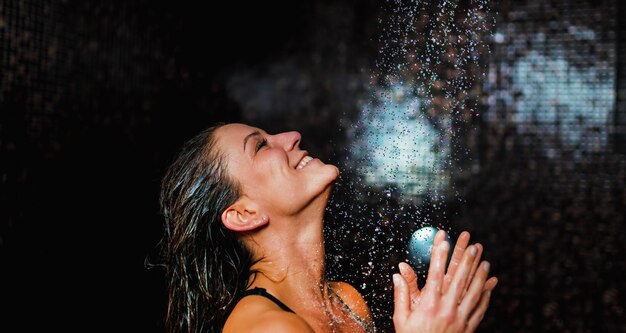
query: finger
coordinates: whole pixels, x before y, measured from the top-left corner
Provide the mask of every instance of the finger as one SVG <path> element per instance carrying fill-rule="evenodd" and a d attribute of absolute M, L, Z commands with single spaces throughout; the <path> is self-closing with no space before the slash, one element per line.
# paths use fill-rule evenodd
<path fill-rule="evenodd" d="M 484 292 L 484 287 L 490 267 L 490 263 L 483 261 L 479 267 L 465 296 L 462 300 L 459 309 L 459 313 L 462 318 L 467 318 L 473 311 L 481 297 Z M 488 289 L 487 292 L 491 292 Z"/>
<path fill-rule="evenodd" d="M 475 331 L 482 320 L 488 308 L 490 300 L 491 295 L 491 291 L 484 291 L 481 296 L 480 301 L 474 312 L 471 315 L 469 319 L 466 327 L 463 333 L 470 333 Z"/>
<path fill-rule="evenodd" d="M 442 288 L 442 293 L 446 293 L 450 283 L 457 269 L 458 264 L 460 263 L 466 248 L 469 243 L 470 235 L 468 231 L 463 231 L 459 236 L 456 243 L 450 262 L 447 272 L 444 278 L 444 282 Z"/>
<path fill-rule="evenodd" d="M 394 294 L 394 309 L 393 320 L 395 324 L 400 324 L 404 322 L 410 313 L 410 306 L 409 301 L 408 286 L 406 282 L 400 274 L 393 274 Z"/>
<path fill-rule="evenodd" d="M 465 289 L 466 283 L 468 279 L 477 251 L 476 247 L 474 245 L 470 245 L 465 252 L 465 253 L 455 275 L 454 276 L 447 293 L 445 297 L 447 303 L 454 306 L 458 305 L 461 296 Z"/>
<path fill-rule="evenodd" d="M 480 262 L 481 257 L 483 252 L 483 246 L 479 243 L 477 243 L 473 245 L 476 247 L 477 253 L 474 259 L 470 273 L 465 285 L 463 289 L 463 295 L 466 293 L 473 278 Z"/>
<path fill-rule="evenodd" d="M 490 277 L 486 282 L 484 286 L 483 291 L 491 291 L 494 289 L 498 282 L 498 279 L 495 277 Z"/>
<path fill-rule="evenodd" d="M 453 276 L 457 266 L 461 261 L 463 257 L 465 250 L 469 244 L 470 236 L 469 232 L 463 231 L 459 236 L 455 245 L 454 251 L 448 268 L 448 272 Z"/>
<path fill-rule="evenodd" d="M 438 245 L 446 238 L 445 235 L 445 231 L 439 229 L 435 235 L 433 242 L 433 246 L 437 246 Z"/>
<path fill-rule="evenodd" d="M 400 262 L 399 267 L 400 273 L 408 285 L 409 291 L 410 302 L 412 306 L 416 302 L 420 295 L 420 292 L 417 281 L 417 277 L 412 267 L 405 262 Z"/>
<path fill-rule="evenodd" d="M 437 246 L 433 246 L 426 285 L 422 291 L 422 299 L 427 299 L 431 302 L 436 302 L 441 296 L 441 288 L 443 281 L 443 277 L 445 273 L 445 266 L 447 258 L 447 254 L 449 249 L 449 243 L 445 241 L 441 241 Z M 438 234 L 444 232 L 439 230 Z"/>

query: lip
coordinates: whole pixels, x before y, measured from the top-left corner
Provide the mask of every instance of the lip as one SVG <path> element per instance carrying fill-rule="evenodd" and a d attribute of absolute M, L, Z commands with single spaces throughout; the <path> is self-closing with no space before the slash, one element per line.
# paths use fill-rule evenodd
<path fill-rule="evenodd" d="M 308 156 L 308 152 L 307 151 L 303 151 L 303 152 L 302 156 L 298 159 L 293 168 L 296 169 L 297 169 L 298 166 L 304 157 Z"/>

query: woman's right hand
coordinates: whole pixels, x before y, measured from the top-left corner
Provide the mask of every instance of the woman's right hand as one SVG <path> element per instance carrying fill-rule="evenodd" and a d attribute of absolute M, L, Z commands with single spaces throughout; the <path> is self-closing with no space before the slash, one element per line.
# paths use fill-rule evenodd
<path fill-rule="evenodd" d="M 404 276 L 416 276 L 408 264 L 401 268 L 404 274 L 394 274 L 393 278 L 394 286 L 394 312 L 393 321 L 396 332 L 473 332 L 481 321 L 488 307 L 490 294 L 498 281 L 494 278 L 487 280 L 489 269 L 489 262 L 483 261 L 478 266 L 478 261 L 482 248 L 476 245 L 472 245 L 465 248 L 467 242 L 463 239 L 461 252 L 458 245 L 453 256 L 451 268 L 446 275 L 446 261 L 449 248 L 449 243 L 442 240 L 445 236 L 441 230 L 435 238 L 441 241 L 436 242 L 433 246 L 428 276 L 424 288 L 420 291 L 417 286 L 417 278 L 407 280 Z M 469 241 L 469 235 L 458 238 L 465 238 Z"/>

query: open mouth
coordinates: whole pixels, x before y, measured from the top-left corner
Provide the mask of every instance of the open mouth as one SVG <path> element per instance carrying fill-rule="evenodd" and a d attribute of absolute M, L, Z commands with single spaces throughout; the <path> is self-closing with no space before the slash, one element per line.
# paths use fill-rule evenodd
<path fill-rule="evenodd" d="M 297 165 L 296 168 L 297 169 L 301 169 L 305 167 L 313 158 L 309 156 L 304 156 Z"/>

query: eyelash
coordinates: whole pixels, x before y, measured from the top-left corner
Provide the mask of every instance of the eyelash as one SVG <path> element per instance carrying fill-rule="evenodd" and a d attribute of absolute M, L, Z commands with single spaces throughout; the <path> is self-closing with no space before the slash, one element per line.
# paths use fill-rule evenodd
<path fill-rule="evenodd" d="M 258 152 L 262 147 L 267 145 L 267 139 L 263 138 L 263 140 L 259 141 L 256 145 L 256 152 Z"/>

